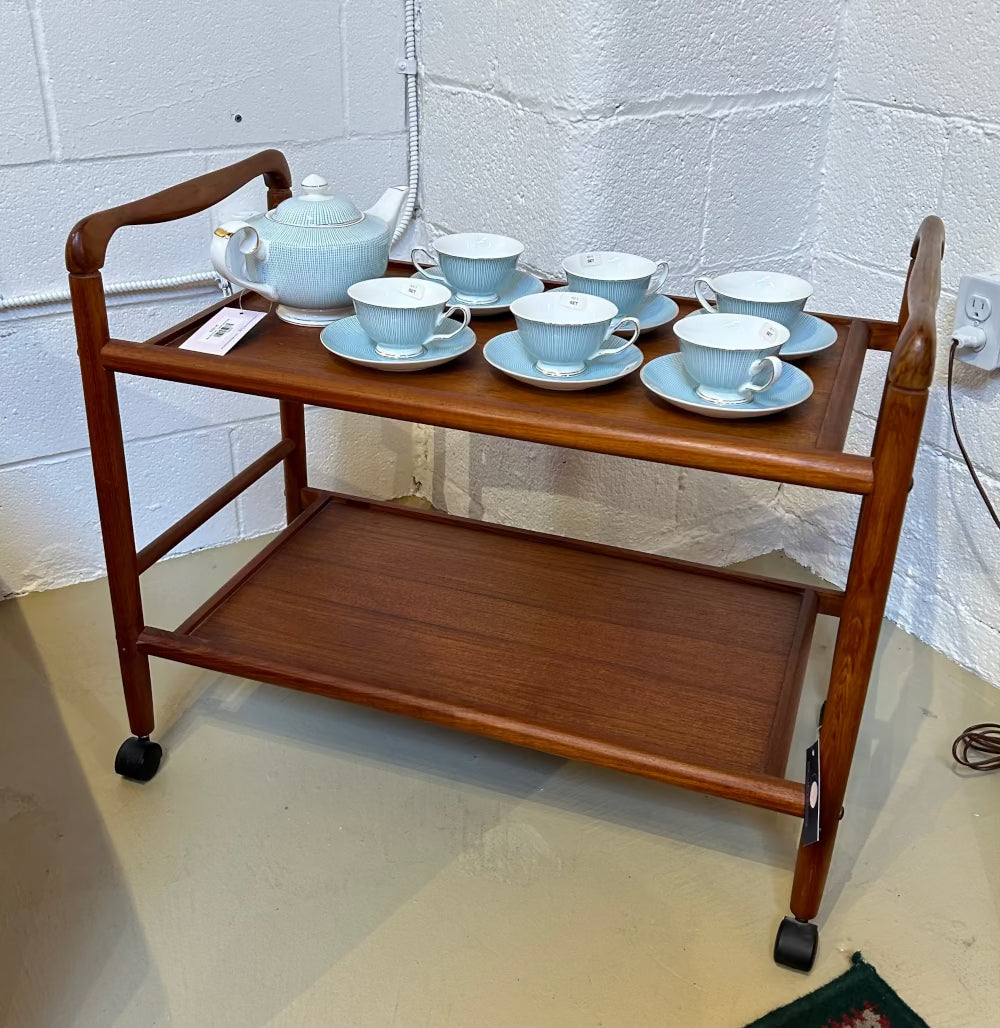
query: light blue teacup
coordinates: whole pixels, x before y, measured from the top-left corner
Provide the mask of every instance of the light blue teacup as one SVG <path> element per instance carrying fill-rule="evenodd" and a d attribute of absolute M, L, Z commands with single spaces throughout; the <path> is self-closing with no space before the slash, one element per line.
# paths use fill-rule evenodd
<path fill-rule="evenodd" d="M 438 260 L 422 246 L 411 249 L 411 260 L 420 275 L 433 282 L 442 283 L 450 288 L 458 300 L 476 304 L 484 304 L 497 300 L 516 270 L 518 259 L 523 252 L 523 244 L 510 237 L 485 233 L 457 233 L 439 238 L 433 245 Z M 418 262 L 417 255 L 423 255 L 430 263 L 425 267 Z"/>
<path fill-rule="evenodd" d="M 695 296 L 706 310 L 749 315 L 763 318 L 779 323 L 790 329 L 794 328 L 812 291 L 812 284 L 797 276 L 765 271 L 744 271 L 730 273 L 712 278 L 700 277 L 694 283 Z M 708 290 L 716 295 L 716 305 L 712 304 L 706 294 Z"/>
<path fill-rule="evenodd" d="M 463 306 L 445 307 L 452 295 L 447 287 L 435 283 L 403 278 L 382 278 L 362 281 L 351 286 L 347 292 L 353 302 L 360 326 L 374 344 L 377 353 L 388 358 L 416 357 L 423 353 L 425 348 L 453 338 L 469 324 L 470 310 Z M 462 320 L 456 327 L 440 333 L 436 330 L 455 313 L 460 313 Z"/>
<path fill-rule="evenodd" d="M 619 354 L 634 343 L 640 332 L 639 322 L 633 317 L 619 317 L 616 305 L 600 297 L 576 292 L 559 290 L 526 296 L 513 301 L 510 309 L 515 318 L 521 343 L 540 373 L 555 377 L 568 377 L 584 373 L 588 361 L 601 356 Z M 628 325 L 633 327 L 632 335 L 625 343 L 608 348 L 604 346 L 613 333 Z"/>
<path fill-rule="evenodd" d="M 567 276 L 569 290 L 600 296 L 615 304 L 621 314 L 636 315 L 647 299 L 658 294 L 663 287 L 669 269 L 666 261 L 655 262 L 643 257 L 611 251 L 592 251 L 571 256 L 564 261 L 563 268 Z"/>
<path fill-rule="evenodd" d="M 789 329 L 775 322 L 750 315 L 720 313 L 707 317 L 697 312 L 675 322 L 673 329 L 679 344 L 685 370 L 697 384 L 695 392 L 702 398 L 721 405 L 748 403 L 758 394 L 772 387 L 780 378 L 783 365 L 777 355 L 789 336 Z M 757 379 L 762 373 L 768 374 L 762 381 Z"/>

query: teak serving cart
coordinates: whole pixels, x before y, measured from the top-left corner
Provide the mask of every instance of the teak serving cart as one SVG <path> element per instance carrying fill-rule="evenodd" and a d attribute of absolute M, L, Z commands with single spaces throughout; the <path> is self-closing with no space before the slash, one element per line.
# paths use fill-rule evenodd
<path fill-rule="evenodd" d="M 774 943 L 777 962 L 807 971 L 815 958 L 817 914 L 832 854 L 881 623 L 934 364 L 944 226 L 933 216 L 919 226 L 898 323 L 828 318 L 837 327 L 837 345 L 802 364 L 816 386 L 811 400 L 794 411 L 759 421 L 713 421 L 659 403 L 643 388 L 637 376 L 590 392 L 542 392 L 494 372 L 475 350 L 443 368 L 390 376 L 339 361 L 320 347 L 316 330 L 291 326 L 270 315 L 231 352 L 222 358 L 179 349 L 178 344 L 229 298 L 144 343 L 110 338 L 101 272 L 110 238 L 123 226 L 170 221 L 203 211 L 262 174 L 271 207 L 290 195 L 289 169 L 281 152 L 270 150 L 223 169 L 80 221 L 68 237 L 67 260 L 122 678 L 131 732 L 115 759 L 118 774 L 147 781 L 159 767 L 148 657 L 156 656 L 409 715 L 804 818 L 790 905 Z M 304 403 L 631 458 L 856 494 L 862 498 L 846 589 L 817 588 L 326 492 L 307 485 Z M 278 398 L 282 438 L 272 448 L 142 549 L 135 546 L 115 374 L 139 375 Z M 279 462 L 283 466 L 288 528 L 175 630 L 145 624 L 138 577 Z M 784 777 L 802 680 L 817 612 L 841 619 L 821 728 L 818 828 L 807 783 Z M 868 349 L 892 351 L 871 455 L 845 453 L 843 444 Z M 647 359 L 676 349 L 669 327 L 642 337 Z M 480 343 L 514 324 L 503 316 L 473 323 Z M 263 310 L 261 298 L 244 293 L 243 304 Z"/>

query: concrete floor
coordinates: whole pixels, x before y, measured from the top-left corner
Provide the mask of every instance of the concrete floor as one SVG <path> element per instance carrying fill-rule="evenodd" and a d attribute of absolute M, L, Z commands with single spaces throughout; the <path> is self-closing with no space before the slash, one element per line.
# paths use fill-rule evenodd
<path fill-rule="evenodd" d="M 126 733 L 105 582 L 96 582 L 0 604 L 0 1024 L 12 1028 L 94 1026 L 515 1025 L 741 1025 L 844 971 L 857 948 L 934 1027 L 1000 1025 L 998 775 L 960 775 L 950 761 L 950 740 L 967 723 L 1000 719 L 1000 693 L 892 626 L 886 626 L 823 914 L 820 957 L 808 978 L 773 966 L 769 955 L 777 919 L 786 911 L 798 824 L 791 819 L 388 715 L 177 665 L 155 662 L 159 733 L 168 754 L 158 777 L 146 787 L 120 780 L 112 772 L 113 754 Z M 145 578 L 148 622 L 171 628 L 260 545 L 254 542 L 166 562 Z M 811 734 L 834 625 L 820 619 L 793 753 L 799 754 Z M 755 565 L 772 574 L 788 562 L 772 556 Z"/>

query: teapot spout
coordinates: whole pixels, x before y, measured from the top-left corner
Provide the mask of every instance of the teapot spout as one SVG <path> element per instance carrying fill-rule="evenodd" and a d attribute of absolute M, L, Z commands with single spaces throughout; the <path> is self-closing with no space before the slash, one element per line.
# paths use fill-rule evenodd
<path fill-rule="evenodd" d="M 408 191 L 407 186 L 393 186 L 386 190 L 382 196 L 372 207 L 365 211 L 365 215 L 373 216 L 382 220 L 388 225 L 391 231 L 395 230 L 396 223 Z"/>

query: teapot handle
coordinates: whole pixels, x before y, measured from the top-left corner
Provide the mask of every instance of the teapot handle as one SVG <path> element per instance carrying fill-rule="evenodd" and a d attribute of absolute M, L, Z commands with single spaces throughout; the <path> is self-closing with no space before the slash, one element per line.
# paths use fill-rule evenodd
<path fill-rule="evenodd" d="M 246 233 L 237 244 L 240 251 L 244 256 L 257 253 L 260 260 L 266 259 L 266 242 L 260 238 L 256 230 L 245 222 L 236 220 L 223 223 L 215 229 L 211 242 L 210 257 L 215 270 L 222 276 L 234 284 L 245 289 L 256 292 L 271 302 L 277 301 L 279 295 L 272 285 L 249 281 L 233 271 L 229 262 L 230 244 L 234 237 Z"/>

